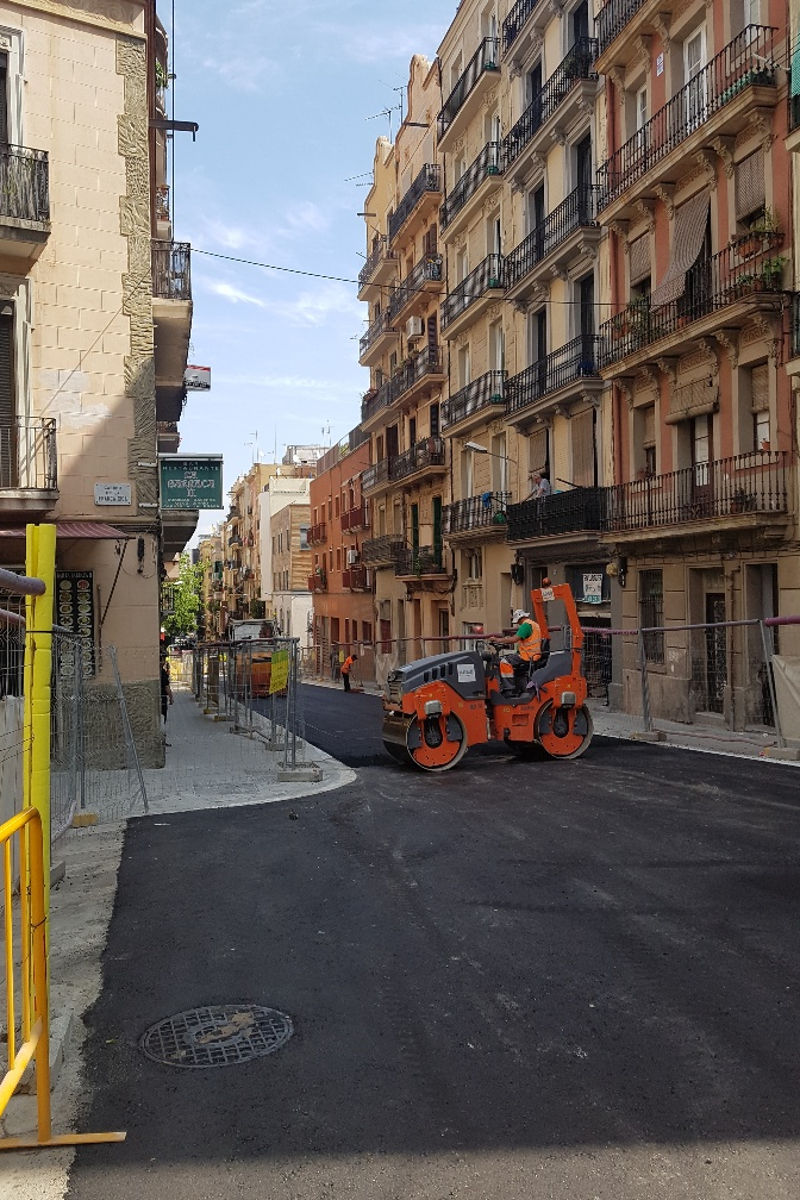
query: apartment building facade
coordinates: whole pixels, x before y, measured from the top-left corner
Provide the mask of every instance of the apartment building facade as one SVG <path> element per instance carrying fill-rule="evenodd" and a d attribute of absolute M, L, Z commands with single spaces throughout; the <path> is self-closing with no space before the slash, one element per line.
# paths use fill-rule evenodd
<path fill-rule="evenodd" d="M 313 625 L 312 591 L 309 586 L 312 558 L 308 539 L 310 524 L 310 508 L 307 492 L 303 500 L 294 499 L 270 517 L 270 526 L 272 581 L 272 615 L 277 619 L 282 635 L 299 639 L 302 648 L 310 644 Z"/>
<path fill-rule="evenodd" d="M 444 262 L 438 240 L 438 212 L 443 196 L 442 167 L 436 151 L 435 119 L 440 105 L 438 68 L 422 56 L 415 56 L 411 62 L 406 116 L 393 145 L 378 141 L 373 184 L 366 198 L 368 261 L 360 276 L 360 298 L 369 304 L 369 326 L 360 343 L 360 363 L 370 369 L 370 386 L 362 401 L 361 427 L 371 438 L 371 464 L 362 475 L 362 490 L 372 512 L 372 537 L 363 544 L 363 562 L 374 569 L 379 679 L 403 656 L 420 657 L 423 637 L 447 636 L 451 629 L 452 558 L 443 541 L 443 514 L 450 495 L 447 447 L 441 435 L 441 406 L 448 373 L 447 352 L 442 340 L 440 306 L 445 284 Z"/>
<path fill-rule="evenodd" d="M 221 529 L 218 528 L 202 539 L 198 547 L 198 563 L 202 569 L 201 592 L 201 605 L 198 628 L 198 641 L 215 641 L 222 635 L 222 620 L 224 575 L 223 540 Z"/>
<path fill-rule="evenodd" d="M 764 618 L 796 610 L 800 582 L 796 518 L 796 421 L 785 363 L 792 220 L 787 133 L 787 75 L 777 64 L 788 61 L 786 11 L 780 3 L 690 3 L 668 14 L 657 4 L 614 3 L 599 11 L 597 68 L 607 83 L 608 153 L 598 172 L 601 220 L 609 230 L 612 313 L 599 329 L 601 374 L 614 391 L 614 484 L 607 496 L 604 536 L 621 586 L 619 618 L 623 626 L 680 626 Z M 759 629 L 719 628 L 646 635 L 644 644 L 654 713 L 683 721 L 702 714 L 736 725 L 771 723 L 770 702 Z M 625 708 L 635 707 L 638 692 L 637 645 L 627 643 L 618 685 Z M 797 635 L 781 629 L 780 650 L 797 653 Z"/>
<path fill-rule="evenodd" d="M 355 648 L 371 668 L 374 628 L 373 589 L 376 571 L 364 563 L 364 543 L 372 538 L 370 505 L 362 493 L 362 472 L 369 467 L 370 439 L 358 426 L 338 445 L 329 450 L 317 463 L 317 475 L 310 485 L 311 525 L 308 538 L 312 551 L 312 568 L 308 584 L 313 595 L 315 664 L 319 673 L 327 672 L 333 656 L 335 662 Z"/>

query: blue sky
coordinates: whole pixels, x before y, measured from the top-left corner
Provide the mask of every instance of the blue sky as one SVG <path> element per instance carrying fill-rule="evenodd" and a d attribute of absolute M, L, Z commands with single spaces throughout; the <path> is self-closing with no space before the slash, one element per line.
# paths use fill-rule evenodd
<path fill-rule="evenodd" d="M 233 0 L 222 14 L 216 0 L 177 0 L 174 54 L 176 118 L 201 124 L 196 144 L 185 134 L 176 135 L 175 237 L 201 249 L 354 280 L 364 259 L 364 221 L 358 216 L 368 189 L 346 179 L 371 170 L 376 137 L 389 132 L 387 119 L 366 119 L 400 100 L 393 88 L 405 86 L 411 54 L 421 52 L 432 58 L 456 8 L 456 0 L 428 0 L 422 7 L 390 2 L 377 6 L 364 0 L 292 0 Z M 212 367 L 212 393 L 191 393 L 181 424 L 181 453 L 223 452 L 226 488 L 253 462 L 255 431 L 265 459 L 271 460 L 276 439 L 280 457 L 286 444 L 328 442 L 342 438 L 358 421 L 360 395 L 367 385 L 367 374 L 357 363 L 357 338 L 363 330 L 366 306 L 357 302 L 355 285 L 288 275 L 193 254 L 194 321 L 190 362 Z M 170 4 L 162 0 L 160 14 L 170 34 Z M 201 514 L 200 531 L 208 530 L 219 515 Z"/>

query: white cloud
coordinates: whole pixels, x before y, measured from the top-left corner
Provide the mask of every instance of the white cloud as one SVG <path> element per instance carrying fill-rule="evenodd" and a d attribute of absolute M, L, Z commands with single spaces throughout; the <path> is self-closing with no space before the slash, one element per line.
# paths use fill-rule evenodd
<path fill-rule="evenodd" d="M 324 391 L 329 392 L 340 386 L 323 380 L 294 376 L 274 376 L 253 374 L 249 375 L 230 375 L 219 373 L 214 376 L 216 383 L 229 386 L 258 387 L 268 389 L 308 391 Z"/>
<path fill-rule="evenodd" d="M 229 284 L 221 281 L 211 281 L 207 286 L 211 292 L 234 304 L 242 303 L 256 306 L 260 308 L 267 308 L 267 303 L 259 298 Z"/>
<path fill-rule="evenodd" d="M 295 300 L 284 303 L 271 303 L 267 305 L 274 314 L 295 324 L 317 327 L 327 325 L 332 317 L 346 316 L 349 321 L 361 321 L 363 317 L 362 309 L 349 290 L 344 285 L 330 284 L 313 291 L 305 291 Z"/>
<path fill-rule="evenodd" d="M 318 205 L 311 201 L 299 201 L 286 215 L 285 219 L 292 230 L 298 232 L 323 232 L 329 227 L 330 221 L 328 215 Z"/>

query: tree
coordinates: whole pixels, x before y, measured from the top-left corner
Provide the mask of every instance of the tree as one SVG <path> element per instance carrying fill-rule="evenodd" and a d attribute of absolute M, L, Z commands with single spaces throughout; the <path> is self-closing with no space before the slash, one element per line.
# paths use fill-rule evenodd
<path fill-rule="evenodd" d="M 201 564 L 193 565 L 189 554 L 182 554 L 180 561 L 179 579 L 172 585 L 174 601 L 173 610 L 163 621 L 164 630 L 171 637 L 182 637 L 195 633 L 198 626 L 198 615 L 201 605 L 201 593 L 203 578 L 203 568 Z"/>

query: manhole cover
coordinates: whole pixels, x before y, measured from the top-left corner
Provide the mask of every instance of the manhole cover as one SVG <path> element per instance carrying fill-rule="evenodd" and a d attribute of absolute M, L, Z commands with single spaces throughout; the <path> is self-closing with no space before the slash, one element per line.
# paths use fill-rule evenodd
<path fill-rule="evenodd" d="M 147 1057 L 156 1062 L 186 1068 L 207 1068 L 241 1064 L 272 1053 L 286 1044 L 293 1032 L 292 1020 L 286 1014 L 270 1008 L 246 1004 L 196 1008 L 165 1019 L 150 1027 L 140 1039 L 140 1048 Z"/>

